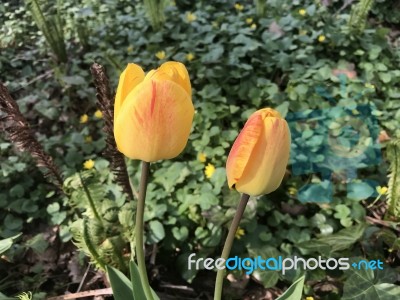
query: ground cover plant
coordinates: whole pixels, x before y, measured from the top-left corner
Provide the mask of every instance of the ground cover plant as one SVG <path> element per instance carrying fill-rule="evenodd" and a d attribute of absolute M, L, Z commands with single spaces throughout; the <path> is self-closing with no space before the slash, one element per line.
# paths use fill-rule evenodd
<path fill-rule="evenodd" d="M 53 3 L 42 1 L 5 1 L 0 4 L 0 80 L 2 84 L 0 102 L 0 298 L 13 297 L 23 292 L 32 292 L 34 299 L 109 287 L 103 268 L 109 265 L 129 275 L 130 244 L 135 243 L 134 220 L 140 173 L 140 161 L 126 160 L 113 147 L 112 131 L 103 131 L 112 112 L 109 103 L 96 98 L 102 83 L 111 89 L 102 96 L 113 101 L 120 74 L 131 61 L 149 71 L 170 60 L 183 62 L 190 76 L 195 113 L 187 147 L 176 159 L 155 162 L 151 167 L 144 214 L 147 270 L 151 287 L 165 299 L 211 299 L 214 291 L 215 271 L 188 269 L 188 256 L 194 252 L 198 258 L 218 258 L 239 200 L 238 193 L 228 187 L 225 167 L 229 150 L 248 117 L 260 108 L 273 107 L 287 120 L 292 136 L 290 161 L 281 186 L 271 194 L 250 198 L 233 245 L 230 257 L 268 257 L 341 258 L 379 260 L 384 263 L 384 270 L 292 270 L 285 272 L 255 270 L 251 275 L 240 269 L 230 272 L 224 285 L 224 299 L 275 299 L 294 283 L 305 284 L 300 291 L 304 299 L 396 299 L 399 294 L 399 177 L 400 97 L 399 22 L 398 1 L 274 1 L 138 1 L 124 0 L 92 1 L 63 0 Z M 97 72 L 102 65 L 109 82 Z"/>

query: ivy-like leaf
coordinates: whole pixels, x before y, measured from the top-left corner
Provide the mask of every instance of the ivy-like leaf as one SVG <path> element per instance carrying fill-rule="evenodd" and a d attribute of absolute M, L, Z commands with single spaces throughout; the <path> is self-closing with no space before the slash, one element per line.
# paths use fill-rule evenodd
<path fill-rule="evenodd" d="M 371 269 L 363 269 L 359 270 L 353 269 L 349 269 L 350 274 L 344 286 L 344 291 L 342 299 L 347 300 L 388 300 L 397 299 L 400 294 L 400 287 L 387 281 L 392 282 L 396 279 L 395 273 L 392 277 L 389 270 L 380 271 L 380 270 L 375 271 Z"/>

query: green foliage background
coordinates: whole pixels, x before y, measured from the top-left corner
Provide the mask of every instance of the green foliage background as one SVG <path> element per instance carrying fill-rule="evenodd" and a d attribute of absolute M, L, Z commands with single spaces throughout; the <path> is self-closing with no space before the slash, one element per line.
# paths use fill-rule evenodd
<path fill-rule="evenodd" d="M 31 231 L 32 225 L 45 224 L 59 227 L 59 238 L 64 244 L 71 240 L 71 229 L 79 224 L 77 211 L 92 217 L 77 177 L 85 160 L 93 159 L 96 167 L 87 174 L 89 179 L 103 184 L 94 188 L 100 195 L 97 205 L 104 214 L 110 214 L 109 232 L 98 234 L 103 238 L 97 244 L 114 237 L 123 246 L 133 240 L 128 228 L 134 204 L 128 203 L 120 188 L 112 183 L 107 162 L 100 155 L 105 146 L 101 119 L 95 117 L 95 91 L 89 68 L 94 61 L 105 66 L 113 87 L 117 85 L 119 75 L 128 62 L 134 62 L 149 70 L 168 60 L 182 61 L 187 66 L 193 86 L 193 101 L 196 111 L 192 133 L 186 149 L 177 159 L 153 163 L 146 203 L 147 245 L 158 244 L 157 263 L 176 267 L 181 277 L 189 282 L 195 279 L 196 272 L 187 270 L 187 256 L 194 251 L 199 257 L 218 256 L 240 195 L 227 189 L 224 166 L 229 149 L 248 116 L 257 109 L 268 106 L 276 108 L 283 114 L 311 109 L 328 109 L 332 105 L 315 90 L 322 85 L 339 105 L 373 104 L 380 128 L 394 139 L 400 137 L 400 73 L 398 39 L 395 28 L 399 25 L 398 11 L 392 9 L 393 1 L 375 1 L 364 29 L 348 27 L 352 5 L 345 7 L 341 1 L 289 1 L 267 0 L 263 17 L 257 17 L 255 4 L 249 1 L 242 3 L 243 10 L 236 9 L 233 1 L 186 1 L 166 2 L 164 27 L 156 31 L 152 28 L 142 3 L 138 1 L 110 0 L 102 3 L 92 0 L 59 1 L 59 19 L 55 18 L 55 7 L 39 1 L 49 26 L 62 26 L 60 45 L 51 46 L 45 32 L 37 29 L 27 2 L 11 1 L 0 4 L 0 22 L 4 25 L 0 31 L 0 80 L 5 83 L 47 151 L 52 154 L 66 179 L 66 188 L 72 200 L 54 192 L 26 153 L 17 153 L 3 134 L 0 138 L 0 237 L 5 239 L 24 231 L 30 239 L 20 239 L 6 252 L 8 261 L 15 263 L 22 259 L 26 250 L 35 248 L 39 253 L 48 247 L 40 232 Z M 374 225 L 365 226 L 365 217 L 373 211 L 365 207 L 377 196 L 374 188 L 355 181 L 356 200 L 346 197 L 346 180 L 339 175 L 333 179 L 335 191 L 332 203 L 318 203 L 319 194 L 310 194 L 310 203 L 299 203 L 296 192 L 306 183 L 322 181 L 318 174 L 295 176 L 287 175 L 279 191 L 250 201 L 241 225 L 246 234 L 235 242 L 232 255 L 251 256 L 346 256 L 385 260 L 389 274 L 398 268 L 400 242 L 394 225 L 398 216 L 388 214 L 387 221 L 394 226 L 386 228 Z M 355 293 L 354 274 L 317 270 L 307 272 L 304 294 L 325 299 L 339 299 L 342 295 L 350 297 Z M 299 270 L 283 276 L 272 272 L 255 272 L 251 277 L 266 288 L 275 287 L 282 290 L 304 274 Z M 15 293 L 24 290 L 40 291 L 45 280 L 16 280 L 20 274 L 12 274 L 0 282 L 0 291 Z M 399 293 L 395 277 L 367 273 L 371 279 L 365 283 L 365 289 L 378 286 L 384 295 L 378 299 L 391 299 L 390 295 Z M 371 179 L 386 187 L 387 163 L 359 170 L 359 180 Z M 335 70 L 355 71 L 357 76 L 348 80 L 344 96 Z M 130 161 L 128 167 L 136 187 L 139 179 L 139 162 Z M 306 128 L 311 147 L 323 133 L 313 128 Z M 23 274 L 26 278 L 39 278 L 43 269 L 37 268 Z M 204 173 L 204 168 L 209 162 L 217 169 L 209 180 Z M 107 249 L 101 249 L 110 261 L 117 261 Z M 155 56 L 158 51 L 165 51 L 165 58 L 160 60 Z M 88 123 L 79 123 L 83 114 L 90 116 Z M 206 154 L 206 163 L 198 160 L 198 153 Z M 188 20 L 188 12 L 195 14 L 195 20 Z M 195 57 L 188 61 L 189 52 Z M 292 156 L 291 164 L 299 158 Z M 384 195 L 377 204 L 385 202 Z M 115 262 L 122 269 L 123 262 Z"/>

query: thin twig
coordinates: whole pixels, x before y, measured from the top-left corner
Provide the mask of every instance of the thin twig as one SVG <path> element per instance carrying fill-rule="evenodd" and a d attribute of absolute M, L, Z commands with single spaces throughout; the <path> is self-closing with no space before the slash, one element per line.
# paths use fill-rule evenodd
<path fill-rule="evenodd" d="M 154 266 L 155 264 L 156 258 L 158 247 L 159 246 L 155 243 L 154 245 L 153 243 L 153 247 L 150 258 L 150 265 Z"/>
<path fill-rule="evenodd" d="M 354 0 L 345 0 L 344 4 L 339 9 L 334 15 L 336 17 L 338 15 L 349 6 L 353 3 L 351 2 L 354 2 Z"/>
<path fill-rule="evenodd" d="M 108 295 L 112 295 L 112 289 L 110 288 L 104 288 L 106 289 L 101 289 L 95 290 L 85 291 L 77 293 L 73 293 L 65 295 L 47 298 L 47 300 L 64 300 L 81 298 L 93 296 L 93 297 L 97 296 Z"/>
<path fill-rule="evenodd" d="M 166 283 L 164 284 L 160 284 L 160 288 L 174 289 L 179 290 L 190 292 L 195 292 L 193 288 L 187 286 L 181 285 L 175 285 Z"/>
<path fill-rule="evenodd" d="M 82 288 L 85 280 L 87 276 L 90 269 L 90 264 L 88 264 L 88 267 L 87 267 L 85 272 L 81 280 L 77 290 L 76 292 L 79 293 Z"/>
<path fill-rule="evenodd" d="M 371 216 L 366 216 L 365 218 L 367 222 L 374 224 L 382 225 L 382 226 L 394 229 L 398 231 L 400 231 L 399 225 L 400 227 L 400 225 L 394 222 L 383 221 L 383 220 L 370 217 Z"/>
<path fill-rule="evenodd" d="M 27 87 L 28 86 L 37 81 L 42 80 L 42 79 L 50 76 L 53 72 L 53 70 L 49 70 L 42 74 L 41 74 L 27 82 L 28 83 L 23 84 L 19 87 L 11 92 L 12 93 L 18 92 L 20 90 Z"/>

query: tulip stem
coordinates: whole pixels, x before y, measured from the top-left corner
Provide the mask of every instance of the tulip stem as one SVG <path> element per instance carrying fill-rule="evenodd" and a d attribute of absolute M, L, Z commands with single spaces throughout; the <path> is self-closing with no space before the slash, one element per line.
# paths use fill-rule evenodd
<path fill-rule="evenodd" d="M 235 235 L 244 212 L 248 201 L 250 196 L 247 194 L 242 194 L 242 196 L 229 230 L 228 235 L 225 242 L 221 256 L 225 261 L 228 259 L 233 243 Z M 214 300 L 221 300 L 222 293 L 223 281 L 225 273 L 225 269 L 221 269 L 223 270 L 218 270 L 217 275 L 215 286 L 214 296 Z"/>
<path fill-rule="evenodd" d="M 136 256 L 138 267 L 144 292 L 147 300 L 153 300 L 153 298 L 147 275 L 145 260 L 144 249 L 143 234 L 144 236 L 144 213 L 145 201 L 149 171 L 150 163 L 143 161 L 142 164 L 141 177 L 139 189 L 139 195 L 137 204 L 136 217 L 135 231 L 136 249 Z"/>

